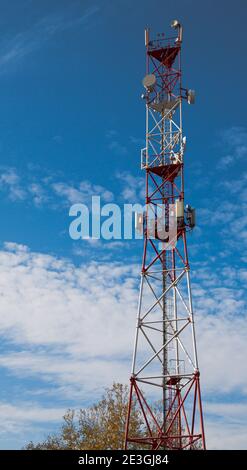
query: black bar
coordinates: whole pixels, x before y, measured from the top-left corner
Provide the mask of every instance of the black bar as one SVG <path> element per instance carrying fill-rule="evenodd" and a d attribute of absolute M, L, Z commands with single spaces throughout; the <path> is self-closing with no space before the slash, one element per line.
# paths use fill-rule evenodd
<path fill-rule="evenodd" d="M 209 465 L 227 465 L 233 465 L 235 469 L 246 460 L 247 455 L 247 451 L 243 450 L 235 451 L 205 451 L 201 450 L 189 451 L 130 451 L 65 451 L 61 450 L 57 451 L 31 450 L 32 451 L 20 450 L 22 451 L 0 451 L 0 468 L 6 469 L 14 467 L 19 468 L 43 468 L 45 469 L 50 466 L 54 468 L 69 468 L 73 467 L 82 468 L 96 466 L 100 468 L 114 468 L 116 465 L 124 470 L 128 466 L 132 467 L 137 465 L 141 468 L 169 469 L 171 467 L 194 464 Z"/>

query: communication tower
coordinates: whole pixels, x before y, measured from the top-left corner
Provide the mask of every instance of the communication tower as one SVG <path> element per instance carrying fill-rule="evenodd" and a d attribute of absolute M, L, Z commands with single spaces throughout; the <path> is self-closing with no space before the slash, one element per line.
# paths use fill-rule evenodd
<path fill-rule="evenodd" d="M 141 168 L 145 171 L 146 181 L 146 211 L 136 217 L 138 229 L 143 231 L 144 243 L 140 288 L 130 387 L 129 405 L 126 425 L 125 448 L 174 449 L 205 449 L 205 439 L 200 384 L 191 290 L 190 271 L 186 239 L 187 232 L 192 230 L 195 225 L 195 211 L 190 205 L 184 206 L 184 158 L 186 142 L 182 126 L 182 107 L 184 100 L 193 105 L 195 101 L 195 92 L 182 87 L 181 49 L 182 43 L 182 27 L 178 20 L 174 20 L 171 25 L 176 34 L 169 38 L 162 33 L 151 39 L 149 29 L 145 30 L 146 62 L 146 74 L 143 80 L 144 92 L 142 96 L 146 104 L 146 144 L 141 153 Z M 143 423 L 138 435 L 134 434 L 132 423 L 132 411 L 139 407 Z M 175 219 L 175 234 L 171 229 Z M 159 223 L 163 228 L 163 232 L 159 229 Z"/>

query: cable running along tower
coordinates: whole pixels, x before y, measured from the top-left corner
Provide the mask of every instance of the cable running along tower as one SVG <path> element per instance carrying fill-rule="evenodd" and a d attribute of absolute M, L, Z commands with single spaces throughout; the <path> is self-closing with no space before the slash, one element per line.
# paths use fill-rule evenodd
<path fill-rule="evenodd" d="M 136 216 L 137 227 L 144 235 L 143 257 L 136 329 L 130 387 L 129 405 L 126 425 L 125 448 L 171 449 L 184 449 L 205 448 L 205 441 L 201 395 L 191 291 L 190 272 L 186 239 L 186 233 L 194 228 L 195 222 L 195 210 L 188 205 L 184 206 L 184 157 L 186 141 L 182 128 L 182 105 L 185 100 L 192 105 L 195 100 L 195 92 L 182 87 L 181 51 L 182 39 L 182 25 L 175 19 L 171 25 L 175 32 L 175 37 L 166 38 L 163 33 L 151 40 L 149 30 L 145 30 L 146 62 L 146 75 L 143 80 L 144 92 L 142 96 L 146 103 L 146 147 L 142 149 L 141 166 L 146 175 L 146 210 Z M 132 414 L 133 407 L 139 407 L 143 424 L 137 436 L 133 431 Z"/>

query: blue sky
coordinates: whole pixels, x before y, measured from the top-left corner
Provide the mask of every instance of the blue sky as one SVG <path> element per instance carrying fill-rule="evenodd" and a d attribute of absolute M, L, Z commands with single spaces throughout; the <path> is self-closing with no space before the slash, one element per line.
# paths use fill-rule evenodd
<path fill-rule="evenodd" d="M 128 381 L 136 306 L 138 273 L 142 246 L 140 242 L 102 242 L 72 241 L 69 237 L 69 206 L 75 202 L 87 202 L 92 194 L 101 194 L 104 202 L 135 202 L 141 198 L 140 149 L 143 145 L 145 119 L 141 81 L 145 72 L 144 27 L 149 25 L 154 32 L 166 31 L 172 19 L 178 17 L 184 26 L 184 45 L 183 49 L 184 85 L 197 90 L 196 106 L 184 108 L 184 126 L 188 141 L 186 156 L 186 201 L 197 208 L 198 225 L 189 241 L 195 307 L 197 315 L 197 331 L 208 444 L 212 448 L 245 448 L 247 436 L 245 423 L 247 415 L 247 373 L 244 359 L 247 353 L 247 338 L 245 304 L 246 263 L 247 129 L 245 106 L 246 57 L 246 3 L 242 1 L 152 1 L 108 1 L 14 0 L 10 2 L 1 0 L 0 37 L 0 161 L 1 247 L 0 293 L 1 375 L 0 408 L 1 421 L 0 448 L 19 448 L 31 439 L 37 440 L 56 429 L 66 408 L 85 406 L 101 395 L 103 388 L 115 380 Z M 102 332 L 97 328 L 103 317 Z"/>

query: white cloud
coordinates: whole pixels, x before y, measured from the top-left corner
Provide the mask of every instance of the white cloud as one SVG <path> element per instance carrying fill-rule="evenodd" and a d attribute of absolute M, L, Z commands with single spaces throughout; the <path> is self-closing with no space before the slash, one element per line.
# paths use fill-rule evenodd
<path fill-rule="evenodd" d="M 28 407 L 26 402 L 20 402 L 15 405 L 7 404 L 9 403 L 0 402 L 0 411 L 2 422 L 8 422 L 8 426 L 11 423 L 15 425 L 21 425 L 26 422 L 48 422 L 61 421 L 61 417 L 64 411 L 64 408 L 47 408 L 38 406 L 31 402 Z"/>
<path fill-rule="evenodd" d="M 4 248 L 9 251 L 12 252 L 10 251 L 17 252 L 15 251 L 21 252 L 25 252 L 29 251 L 28 247 L 27 246 L 22 244 L 18 244 L 14 242 L 5 242 L 4 244 Z"/>
<path fill-rule="evenodd" d="M 112 202 L 114 198 L 113 193 L 106 188 L 100 185 L 92 183 L 86 180 L 75 183 L 73 182 L 69 183 L 62 181 L 56 180 L 56 175 L 51 175 L 44 177 L 37 175 L 36 172 L 22 176 L 18 173 L 16 168 L 4 168 L 0 174 L 0 189 L 5 192 L 8 198 L 13 201 L 23 201 L 31 203 L 38 207 L 49 204 L 49 209 L 57 209 L 57 201 L 62 199 L 63 205 L 78 203 L 84 203 L 91 206 L 91 198 L 96 195 L 101 197 L 104 202 Z"/>
<path fill-rule="evenodd" d="M 12 251 L 0 251 L 0 258 L 2 266 L 0 281 L 1 307 L 0 329 L 9 339 L 14 340 L 17 344 L 36 345 L 52 345 L 56 348 L 62 345 L 64 352 L 89 358 L 104 353 L 104 357 L 108 358 L 115 354 L 125 356 L 129 342 L 126 334 L 118 337 L 112 337 L 112 331 L 127 331 L 128 322 L 133 323 L 134 316 L 133 311 L 136 305 L 134 266 L 122 266 L 116 263 L 102 264 L 91 263 L 80 267 L 76 267 L 68 261 L 55 258 L 51 256 L 25 251 L 21 245 L 20 249 L 12 244 L 7 244 L 6 248 Z M 78 336 L 78 329 L 82 332 Z"/>
<path fill-rule="evenodd" d="M 246 401 L 240 403 L 233 400 L 231 403 L 222 401 L 215 403 L 204 401 L 204 407 L 207 411 L 208 415 L 208 419 L 206 425 L 207 444 L 210 449 L 223 449 L 227 450 L 236 449 L 246 449 L 247 435 L 246 423 L 247 417 L 247 405 Z"/>
<path fill-rule="evenodd" d="M 64 416 L 66 410 L 62 407 L 45 407 L 34 401 L 19 401 L 14 404 L 4 402 L 0 402 L 1 427 L 0 432 L 0 445 L 2 449 L 21 448 L 31 440 L 35 435 L 38 440 L 43 440 L 46 435 L 47 437 L 47 430 L 55 425 L 57 426 L 61 424 L 61 417 Z M 12 445 L 12 440 L 16 444 Z"/>
<path fill-rule="evenodd" d="M 21 187 L 20 182 L 20 178 L 15 169 L 11 168 L 8 168 L 3 170 L 0 174 L 0 188 L 3 190 L 7 191 L 8 195 L 9 198 L 14 201 L 21 200 L 21 201 L 25 199 L 27 194 L 25 190 Z"/>
<path fill-rule="evenodd" d="M 106 202 L 112 201 L 114 197 L 112 192 L 108 190 L 100 185 L 93 184 L 88 181 L 81 181 L 77 187 L 73 185 L 61 182 L 57 182 L 52 184 L 51 186 L 55 193 L 66 201 L 71 204 L 78 203 L 87 203 L 87 204 L 91 203 L 91 198 L 96 195 L 101 196 L 102 200 Z"/>
<path fill-rule="evenodd" d="M 44 394 L 80 402 L 99 397 L 104 387 L 116 380 L 127 383 L 129 374 L 136 314 L 138 269 L 137 265 L 116 263 L 90 262 L 77 267 L 69 260 L 30 251 L 27 247 L 9 241 L 0 253 L 0 331 L 5 340 L 9 342 L 9 348 L 0 356 L 0 365 L 25 383 L 25 378 L 35 378 L 44 383 Z M 243 292 L 238 287 L 237 269 L 231 275 L 227 266 L 219 272 L 215 271 L 217 283 L 209 284 L 211 272 L 205 264 L 203 269 L 195 271 L 194 294 L 196 314 L 196 324 L 202 380 L 202 392 L 205 399 L 205 411 L 210 447 L 232 446 L 245 445 L 234 437 L 230 440 L 231 430 L 242 429 L 240 406 L 235 412 L 233 421 L 230 414 L 234 412 L 234 406 L 228 406 L 227 415 L 218 397 L 219 391 L 225 397 L 247 394 L 246 366 L 243 360 L 247 353 L 246 315 L 244 311 Z M 220 446 L 217 437 L 220 419 L 224 428 Z M 20 407 L 26 408 L 25 401 Z M 245 271 L 241 271 L 241 276 L 245 276 Z"/>
<path fill-rule="evenodd" d="M 246 450 L 247 446 L 246 444 L 247 440 L 246 422 L 238 422 L 234 424 L 229 423 L 227 420 L 221 420 L 218 422 L 214 420 L 211 420 L 206 423 L 206 441 L 207 449 L 216 450 Z"/>
<path fill-rule="evenodd" d="M 124 200 L 129 203 L 141 203 L 143 206 L 145 203 L 145 191 L 144 178 L 142 177 L 136 177 L 131 174 L 131 173 L 124 171 L 126 172 L 118 172 L 116 176 L 120 181 L 122 183 L 123 187 L 121 194 Z"/>
<path fill-rule="evenodd" d="M 33 201 L 36 206 L 40 206 L 47 202 L 49 198 L 48 197 L 44 188 L 40 183 L 31 183 L 28 189 L 31 194 L 33 198 Z"/>

